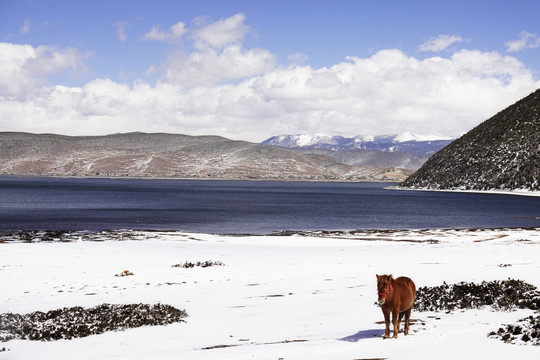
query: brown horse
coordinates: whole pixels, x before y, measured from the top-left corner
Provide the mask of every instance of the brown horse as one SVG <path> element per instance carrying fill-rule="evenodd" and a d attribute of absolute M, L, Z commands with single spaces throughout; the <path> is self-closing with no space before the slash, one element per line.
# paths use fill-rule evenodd
<path fill-rule="evenodd" d="M 390 334 L 390 313 L 392 313 L 392 321 L 394 329 L 394 337 L 397 339 L 401 320 L 405 314 L 405 325 L 404 334 L 407 335 L 409 331 L 409 322 L 411 311 L 415 301 L 416 291 L 416 287 L 413 281 L 407 277 L 399 277 L 394 280 L 392 275 L 377 275 L 378 303 L 382 310 L 384 315 L 386 327 L 384 339 L 389 338 Z"/>

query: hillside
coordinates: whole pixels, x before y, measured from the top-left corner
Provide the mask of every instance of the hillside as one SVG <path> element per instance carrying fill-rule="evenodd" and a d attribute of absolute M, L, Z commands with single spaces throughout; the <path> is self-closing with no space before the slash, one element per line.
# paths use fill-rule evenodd
<path fill-rule="evenodd" d="M 343 151 L 339 151 L 317 148 L 310 149 L 308 148 L 291 148 L 290 150 L 299 154 L 312 155 L 322 155 L 333 159 L 341 163 L 353 166 L 397 167 L 398 168 L 415 170 L 421 167 L 427 160 L 427 158 L 407 153 L 399 152 L 389 152 L 373 150 L 364 150 L 356 149 Z"/>
<path fill-rule="evenodd" d="M 296 153 L 286 149 L 241 141 L 236 141 L 216 136 L 189 136 L 185 135 L 133 133 L 102 136 L 74 137 L 50 134 L 34 134 L 5 132 L 0 134 L 0 174 L 7 175 L 95 176 L 118 177 L 151 177 L 241 179 L 326 180 L 349 181 L 402 181 L 410 172 L 391 167 L 353 166 L 342 163 L 325 156 L 310 156 Z"/>
<path fill-rule="evenodd" d="M 408 188 L 437 189 L 492 190 L 520 190 L 540 191 L 540 89 L 525 98 L 510 106 L 479 125 L 431 157 L 419 170 L 399 186 Z"/>

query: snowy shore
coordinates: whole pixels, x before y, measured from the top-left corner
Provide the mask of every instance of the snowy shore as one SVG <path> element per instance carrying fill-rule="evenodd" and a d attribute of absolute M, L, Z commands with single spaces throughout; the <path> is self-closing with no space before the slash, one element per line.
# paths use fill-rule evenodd
<path fill-rule="evenodd" d="M 509 195 L 527 196 L 540 197 L 540 191 L 534 191 L 526 189 L 498 190 L 493 189 L 491 190 L 450 189 L 437 189 L 418 187 L 406 187 L 392 186 L 388 186 L 387 189 L 394 190 L 401 190 L 424 191 L 445 192 L 468 193 L 488 194 Z"/>
<path fill-rule="evenodd" d="M 102 304 L 167 304 L 186 311 L 189 315 L 184 322 L 161 326 L 147 326 L 68 340 L 48 341 L 11 340 L 0 344 L 0 359 L 169 359 L 359 359 L 376 358 L 399 359 L 511 358 L 534 359 L 540 356 L 540 346 L 511 344 L 486 336 L 492 331 L 537 313 L 528 309 L 498 311 L 490 307 L 474 310 L 458 310 L 450 312 L 412 312 L 411 335 L 387 340 L 381 338 L 384 328 L 382 313 L 374 304 L 376 297 L 376 274 L 406 275 L 412 278 L 418 287 L 467 282 L 518 279 L 540 288 L 540 229 L 435 230 L 330 232 L 306 232 L 267 236 L 227 236 L 170 232 L 107 232 L 96 234 L 79 233 L 47 239 L 10 237 L 0 244 L 0 313 L 25 313 L 77 306 L 89 308 Z M 175 264 L 212 261 L 223 265 L 182 267 Z M 127 269 L 133 276 L 116 276 Z"/>

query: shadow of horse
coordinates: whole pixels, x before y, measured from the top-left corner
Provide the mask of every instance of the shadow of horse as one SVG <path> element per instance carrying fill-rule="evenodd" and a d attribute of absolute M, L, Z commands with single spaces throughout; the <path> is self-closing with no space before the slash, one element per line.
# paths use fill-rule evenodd
<path fill-rule="evenodd" d="M 369 330 L 363 330 L 356 333 L 357 334 L 351 335 L 337 340 L 343 341 L 352 342 L 357 342 L 364 339 L 368 339 L 378 337 L 382 337 L 385 333 L 384 329 L 373 329 Z"/>

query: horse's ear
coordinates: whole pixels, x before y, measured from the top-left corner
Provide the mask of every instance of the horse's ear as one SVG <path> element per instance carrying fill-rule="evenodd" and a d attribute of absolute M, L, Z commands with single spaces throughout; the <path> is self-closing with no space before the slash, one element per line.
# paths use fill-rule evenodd
<path fill-rule="evenodd" d="M 393 275 L 389 275 L 389 279 L 390 281 L 393 280 Z"/>
<path fill-rule="evenodd" d="M 378 281 L 380 277 L 378 274 L 377 274 L 376 275 Z"/>

